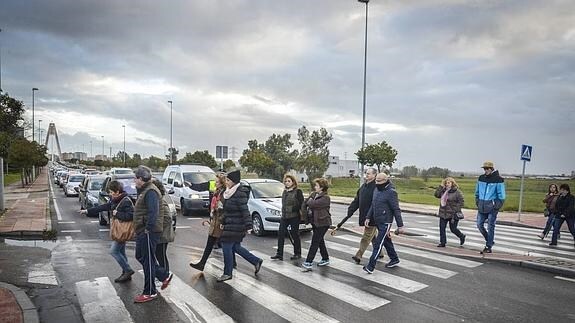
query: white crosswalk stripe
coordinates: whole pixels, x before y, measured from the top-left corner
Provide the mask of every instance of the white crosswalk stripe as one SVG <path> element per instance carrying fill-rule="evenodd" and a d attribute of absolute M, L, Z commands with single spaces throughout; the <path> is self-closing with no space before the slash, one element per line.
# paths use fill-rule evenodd
<path fill-rule="evenodd" d="M 92 280 L 76 282 L 75 286 L 82 314 L 86 323 L 106 322 L 125 323 L 131 323 L 133 321 L 123 302 L 118 296 L 108 277 L 99 277 Z"/>
<path fill-rule="evenodd" d="M 338 321 L 321 312 L 316 310 L 301 302 L 287 295 L 282 293 L 250 276 L 235 270 L 233 279 L 224 282 L 239 292 L 264 307 L 269 309 L 283 318 L 291 322 L 338 322 Z M 217 277 L 223 272 L 223 262 L 211 258 L 206 267 L 205 272 L 213 276 Z"/>
<path fill-rule="evenodd" d="M 424 251 L 422 250 L 396 245 L 396 251 L 399 253 L 413 255 L 419 257 L 452 264 L 468 268 L 475 268 L 483 264 L 480 262 L 474 261 L 436 253 Z M 353 235 L 336 235 L 335 238 L 359 243 L 361 239 L 361 237 Z"/>
<path fill-rule="evenodd" d="M 389 303 L 390 301 L 385 299 L 363 291 L 355 287 L 348 285 L 313 272 L 311 273 L 302 273 L 301 268 L 282 261 L 268 261 L 263 268 L 271 270 L 284 276 L 295 280 L 300 283 L 334 297 L 340 300 L 367 311 L 374 309 Z M 253 254 L 263 259 L 270 257 L 260 252 L 253 251 Z"/>

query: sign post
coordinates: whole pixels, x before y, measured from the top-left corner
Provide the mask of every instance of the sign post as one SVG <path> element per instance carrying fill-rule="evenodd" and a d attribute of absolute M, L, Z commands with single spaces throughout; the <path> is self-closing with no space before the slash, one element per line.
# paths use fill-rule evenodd
<path fill-rule="evenodd" d="M 518 210 L 518 220 L 520 223 L 521 219 L 522 204 L 523 196 L 524 182 L 525 172 L 526 162 L 530 162 L 531 161 L 532 151 L 532 146 L 526 145 L 522 145 L 521 152 L 521 159 L 523 163 L 520 188 L 519 205 Z"/>
<path fill-rule="evenodd" d="M 220 158 L 220 168 L 223 172 L 223 160 L 228 158 L 228 146 L 216 146 L 216 159 Z"/>

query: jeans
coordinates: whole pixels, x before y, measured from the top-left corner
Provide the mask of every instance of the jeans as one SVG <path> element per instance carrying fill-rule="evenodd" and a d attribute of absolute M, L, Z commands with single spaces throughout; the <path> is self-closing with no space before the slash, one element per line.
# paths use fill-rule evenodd
<path fill-rule="evenodd" d="M 448 219 L 440 218 L 439 224 L 440 238 L 440 244 L 441 244 L 445 245 L 447 241 L 446 234 L 446 229 L 447 223 L 449 223 L 449 227 L 451 232 L 455 234 L 460 239 L 463 235 L 459 229 L 457 228 L 459 220 L 457 219 Z"/>
<path fill-rule="evenodd" d="M 494 244 L 495 226 L 498 212 L 497 210 L 493 210 L 493 212 L 489 213 L 482 213 L 478 212 L 476 222 L 478 230 L 482 234 L 486 241 L 486 247 L 491 249 Z M 488 224 L 488 230 L 486 231 L 484 224 L 487 220 Z"/>
<path fill-rule="evenodd" d="M 301 242 L 299 234 L 299 227 L 300 221 L 299 217 L 295 217 L 289 219 L 281 218 L 280 223 L 278 234 L 278 244 L 277 255 L 278 255 L 283 257 L 284 245 L 285 235 L 290 234 L 293 240 L 294 250 L 294 255 L 301 255 Z M 289 234 L 288 232 L 288 226 L 290 227 Z"/>
<path fill-rule="evenodd" d="M 364 232 L 361 239 L 360 244 L 360 246 L 355 256 L 360 259 L 361 259 L 364 253 L 367 249 L 370 243 L 372 243 L 375 247 L 375 238 L 377 234 L 378 231 L 376 226 L 365 226 L 364 228 Z"/>
<path fill-rule="evenodd" d="M 155 233 L 151 232 L 147 233 L 144 232 L 137 235 L 136 240 L 136 259 L 142 264 L 144 273 L 144 286 L 143 295 L 152 295 L 157 293 L 154 281 L 156 277 L 161 281 L 165 280 L 168 276 L 169 273 L 163 268 L 158 266 L 155 254 L 156 247 L 160 233 Z"/>
<path fill-rule="evenodd" d="M 371 270 L 374 271 L 379 256 L 383 247 L 385 247 L 387 253 L 391 261 L 399 260 L 398 256 L 395 250 L 391 239 L 389 236 L 389 232 L 391 228 L 392 223 L 387 223 L 383 224 L 377 224 L 378 233 L 374 245 L 374 249 L 368 263 L 366 267 Z"/>
<path fill-rule="evenodd" d="M 113 241 L 110 249 L 110 253 L 121 267 L 123 273 L 132 271 L 132 269 L 129 264 L 128 261 L 125 251 L 125 246 L 126 246 L 125 242 L 121 242 Z"/>
<path fill-rule="evenodd" d="M 553 226 L 555 217 L 555 214 L 551 213 L 550 213 L 547 218 L 546 224 L 542 233 L 544 237 L 547 236 L 547 235 Z"/>
<path fill-rule="evenodd" d="M 556 216 L 554 222 L 553 229 L 553 233 L 552 237 L 551 244 L 557 244 L 558 236 L 561 227 L 564 221 L 568 222 L 567 223 L 568 228 L 574 239 L 575 241 L 575 217 L 572 216 L 570 217 L 563 218 L 559 216 Z"/>
<path fill-rule="evenodd" d="M 163 267 L 166 271 L 169 271 L 169 262 L 167 256 L 167 251 L 168 243 L 158 243 L 156 246 L 156 258 L 158 262 L 159 267 Z"/>
<path fill-rule="evenodd" d="M 242 257 L 247 261 L 255 266 L 261 259 L 254 255 L 246 249 L 242 247 L 240 242 L 222 242 L 222 246 L 224 258 L 224 275 L 232 275 L 234 259 L 234 253 L 236 253 Z"/>
<path fill-rule="evenodd" d="M 330 226 L 325 226 L 317 227 L 312 224 L 312 229 L 313 231 L 311 243 L 306 260 L 306 262 L 311 263 L 315 257 L 315 256 L 319 247 L 322 260 L 329 260 L 329 255 L 325 243 L 324 237 L 326 233 Z"/>

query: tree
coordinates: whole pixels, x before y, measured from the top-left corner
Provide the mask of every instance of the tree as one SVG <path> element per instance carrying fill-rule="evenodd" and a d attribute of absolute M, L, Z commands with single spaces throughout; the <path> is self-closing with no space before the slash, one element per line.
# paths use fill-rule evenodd
<path fill-rule="evenodd" d="M 144 162 L 142 159 L 140 154 L 136 153 L 134 153 L 132 157 L 128 160 L 127 158 L 127 165 L 132 168 L 135 168 L 145 163 Z"/>
<path fill-rule="evenodd" d="M 229 159 L 225 161 L 224 160 L 223 166 L 223 170 L 226 171 L 227 171 L 236 167 L 235 163 L 231 160 Z"/>
<path fill-rule="evenodd" d="M 290 151 L 290 149 L 293 145 L 290 134 L 286 134 L 282 135 L 272 134 L 265 143 L 263 148 L 264 152 L 276 163 L 271 171 L 270 178 L 282 179 L 284 174 L 293 169 L 298 154 L 297 150 Z"/>
<path fill-rule="evenodd" d="M 304 126 L 298 129 L 298 141 L 301 147 L 301 150 L 296 161 L 296 166 L 299 171 L 305 171 L 311 184 L 314 178 L 322 177 L 329 166 L 329 150 L 328 146 L 332 139 L 332 135 L 324 128 L 311 132 Z"/>
<path fill-rule="evenodd" d="M 435 167 L 435 166 L 430 168 L 426 171 L 428 172 L 429 176 L 436 176 L 441 178 L 445 178 L 449 176 L 450 172 L 450 170 L 446 168 Z"/>
<path fill-rule="evenodd" d="M 419 173 L 419 170 L 416 166 L 412 165 L 412 166 L 404 166 L 401 172 L 404 177 L 408 178 L 412 177 L 416 177 Z"/>
<path fill-rule="evenodd" d="M 149 157 L 140 162 L 143 164 L 147 166 L 153 170 L 158 170 L 166 167 L 168 163 L 167 162 L 167 161 L 158 157 L 152 155 L 152 156 Z M 136 159 L 134 155 L 134 160 Z M 135 167 L 139 166 L 137 165 L 138 166 L 133 166 Z"/>
<path fill-rule="evenodd" d="M 242 167 L 246 167 L 249 172 L 253 172 L 257 174 L 261 177 L 270 177 L 275 167 L 275 162 L 265 153 L 263 144 L 258 144 L 257 140 L 253 139 L 248 142 L 248 148 L 243 151 L 242 155 L 239 160 L 239 162 Z"/>
<path fill-rule="evenodd" d="M 177 156 L 179 152 L 176 148 L 172 147 L 171 146 L 168 150 L 168 155 L 166 155 L 166 159 L 171 163 L 173 162 L 171 161 L 177 161 Z"/>
<path fill-rule="evenodd" d="M 368 144 L 355 153 L 358 158 L 358 161 L 364 165 L 371 166 L 377 166 L 378 171 L 381 171 L 381 166 L 391 167 L 396 160 L 397 152 L 394 148 L 389 145 L 386 141 L 382 141 L 381 143 L 372 145 Z"/>
<path fill-rule="evenodd" d="M 203 165 L 212 168 L 217 168 L 218 164 L 215 159 L 207 150 L 202 151 L 195 151 L 192 155 L 188 152 L 181 160 L 177 161 L 182 164 L 187 164 L 191 163 Z"/>

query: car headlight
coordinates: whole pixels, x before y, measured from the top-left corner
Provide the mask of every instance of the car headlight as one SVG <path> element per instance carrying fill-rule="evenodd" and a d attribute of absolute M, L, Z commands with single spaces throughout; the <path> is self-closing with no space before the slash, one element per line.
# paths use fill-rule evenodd
<path fill-rule="evenodd" d="M 201 199 L 201 196 L 198 194 L 190 194 L 189 197 L 191 199 Z"/>
<path fill-rule="evenodd" d="M 270 208 L 266 208 L 266 211 L 272 215 L 275 216 L 281 217 L 281 211 L 279 210 Z"/>

